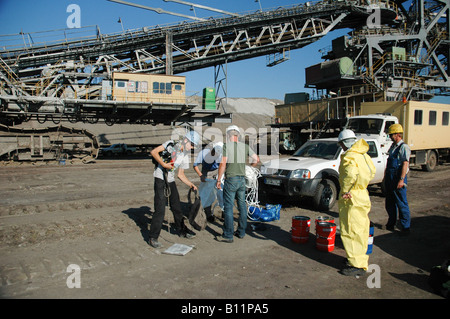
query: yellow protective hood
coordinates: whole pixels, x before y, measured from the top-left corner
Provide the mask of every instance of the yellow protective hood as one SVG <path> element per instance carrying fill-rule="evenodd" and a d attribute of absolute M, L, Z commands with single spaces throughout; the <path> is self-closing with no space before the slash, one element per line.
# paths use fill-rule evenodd
<path fill-rule="evenodd" d="M 339 177 L 341 192 L 345 193 L 346 192 L 357 189 L 365 190 L 371 179 L 373 179 L 376 170 L 372 160 L 367 153 L 369 149 L 369 145 L 364 139 L 360 139 L 349 149 L 345 152 L 341 154 L 341 161 L 339 169 Z"/>
<path fill-rule="evenodd" d="M 369 145 L 367 143 L 364 139 L 359 139 L 361 140 L 356 141 L 353 145 L 348 151 L 349 152 L 355 152 L 361 154 L 367 153 L 369 149 Z"/>

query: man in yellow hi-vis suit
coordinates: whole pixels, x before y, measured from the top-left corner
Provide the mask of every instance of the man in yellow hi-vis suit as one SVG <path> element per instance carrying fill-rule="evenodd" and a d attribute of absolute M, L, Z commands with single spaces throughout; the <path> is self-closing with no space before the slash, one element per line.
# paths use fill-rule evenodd
<path fill-rule="evenodd" d="M 340 191 L 338 203 L 339 205 L 339 213 L 341 237 L 347 256 L 347 267 L 341 270 L 342 274 L 350 276 L 357 276 L 365 274 L 368 268 L 368 262 L 369 256 L 367 255 L 370 221 L 368 216 L 371 206 L 369 195 L 367 189 L 368 184 L 375 174 L 375 167 L 370 156 L 366 153 L 369 149 L 367 142 L 362 139 L 357 140 L 352 130 L 343 130 L 340 134 L 338 140 L 344 152 L 341 156 L 341 160 L 339 169 Z"/>

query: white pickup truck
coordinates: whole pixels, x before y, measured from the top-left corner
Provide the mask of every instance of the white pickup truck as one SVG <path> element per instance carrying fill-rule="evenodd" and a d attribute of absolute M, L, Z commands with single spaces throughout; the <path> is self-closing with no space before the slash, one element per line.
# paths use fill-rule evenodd
<path fill-rule="evenodd" d="M 304 144 L 289 158 L 273 160 L 262 164 L 261 168 L 262 182 L 260 184 L 261 190 L 268 195 L 285 196 L 294 197 L 300 199 L 303 197 L 312 197 L 314 208 L 318 210 L 329 210 L 336 202 L 339 191 L 339 175 L 338 171 L 340 162 L 340 156 L 343 151 L 337 142 L 337 138 L 325 138 L 309 140 Z M 381 150 L 379 142 L 375 139 L 365 139 L 369 145 L 369 149 L 368 153 L 371 157 L 376 168 L 376 174 L 370 184 L 382 184 L 387 157 Z"/>

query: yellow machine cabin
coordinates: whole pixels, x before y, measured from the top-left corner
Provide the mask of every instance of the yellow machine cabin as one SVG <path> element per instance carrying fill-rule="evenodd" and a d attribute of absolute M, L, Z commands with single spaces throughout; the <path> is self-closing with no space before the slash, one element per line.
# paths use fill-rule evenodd
<path fill-rule="evenodd" d="M 112 87 L 112 96 L 115 101 L 138 102 L 150 102 L 156 104 L 185 104 L 185 76 L 180 76 L 153 74 L 119 73 L 117 72 L 113 74 Z"/>

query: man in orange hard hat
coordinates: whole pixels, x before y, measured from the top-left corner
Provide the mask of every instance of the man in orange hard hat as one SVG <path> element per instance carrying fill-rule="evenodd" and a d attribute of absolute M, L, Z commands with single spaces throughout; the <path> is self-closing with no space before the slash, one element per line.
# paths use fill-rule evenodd
<path fill-rule="evenodd" d="M 399 124 L 394 124 L 389 127 L 388 133 L 393 143 L 388 152 L 389 156 L 387 162 L 384 179 L 385 183 L 386 195 L 385 207 L 389 217 L 387 222 L 386 229 L 393 231 L 397 221 L 397 215 L 400 221 L 402 234 L 409 234 L 410 228 L 410 212 L 406 194 L 407 178 L 407 174 L 409 170 L 409 161 L 411 153 L 409 146 L 403 141 L 403 127 Z"/>

